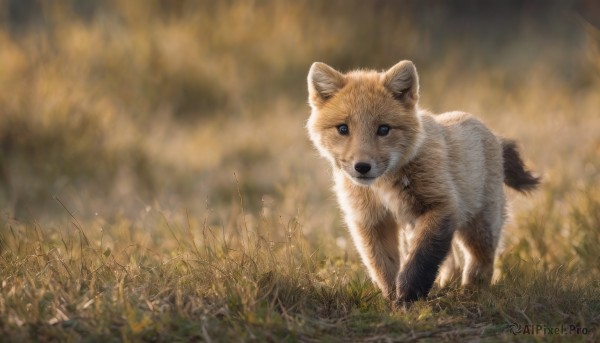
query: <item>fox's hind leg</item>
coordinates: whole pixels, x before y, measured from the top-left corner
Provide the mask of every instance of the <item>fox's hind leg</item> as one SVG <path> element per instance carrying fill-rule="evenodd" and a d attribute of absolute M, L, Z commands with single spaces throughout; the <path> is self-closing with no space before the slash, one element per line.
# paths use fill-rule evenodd
<path fill-rule="evenodd" d="M 440 267 L 440 271 L 438 277 L 438 283 L 441 288 L 445 287 L 459 277 L 460 273 L 460 254 L 458 250 L 460 248 L 453 242 L 450 252 Z"/>
<path fill-rule="evenodd" d="M 457 238 L 463 249 L 465 261 L 462 277 L 462 286 L 475 285 L 490 285 L 494 269 L 494 261 L 502 227 L 505 218 L 504 199 L 502 196 L 502 201 L 492 203 L 487 206 L 464 227 L 457 231 Z"/>

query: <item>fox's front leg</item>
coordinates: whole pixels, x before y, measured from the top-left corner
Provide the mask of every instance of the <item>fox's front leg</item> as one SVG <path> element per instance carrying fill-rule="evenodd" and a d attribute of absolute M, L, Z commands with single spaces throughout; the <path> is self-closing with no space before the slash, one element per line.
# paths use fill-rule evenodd
<path fill-rule="evenodd" d="M 349 222 L 350 231 L 355 244 L 363 262 L 366 266 L 372 280 L 379 286 L 384 296 L 391 300 L 395 299 L 396 283 L 396 279 L 400 265 L 398 243 L 398 231 L 396 223 L 390 215 L 386 214 L 381 217 L 374 217 L 366 213 L 365 216 L 359 216 Z"/>
<path fill-rule="evenodd" d="M 409 249 L 408 256 L 402 264 L 400 271 L 397 278 L 396 302 L 400 305 L 404 305 L 428 294 L 437 276 L 441 264 L 448 255 L 451 245 L 455 224 L 453 217 L 445 212 L 432 210 L 418 217 L 415 224 L 415 232 Z"/>

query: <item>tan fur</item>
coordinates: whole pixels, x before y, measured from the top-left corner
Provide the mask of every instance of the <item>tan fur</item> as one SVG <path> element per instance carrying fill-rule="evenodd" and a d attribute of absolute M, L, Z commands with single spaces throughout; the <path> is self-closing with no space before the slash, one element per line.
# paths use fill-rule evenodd
<path fill-rule="evenodd" d="M 399 303 L 405 303 L 427 295 L 442 263 L 443 267 L 438 280 L 443 285 L 451 281 L 459 264 L 463 265 L 462 284 L 490 283 L 495 255 L 506 214 L 504 189 L 503 150 L 502 142 L 476 118 L 461 112 L 452 112 L 434 116 L 417 108 L 419 88 L 417 71 L 411 61 L 402 61 L 386 72 L 356 71 L 343 74 L 322 63 L 314 63 L 308 75 L 309 100 L 312 110 L 307 126 L 311 139 L 320 152 L 332 165 L 337 197 L 354 242 L 371 277 L 385 295 Z M 371 170 L 361 175 L 356 163 L 368 164 Z M 388 135 L 378 135 L 378 129 L 382 124 L 390 127 Z M 347 135 L 340 134 L 338 127 L 343 124 L 350 130 Z M 451 242 L 455 249 L 450 252 Z"/>

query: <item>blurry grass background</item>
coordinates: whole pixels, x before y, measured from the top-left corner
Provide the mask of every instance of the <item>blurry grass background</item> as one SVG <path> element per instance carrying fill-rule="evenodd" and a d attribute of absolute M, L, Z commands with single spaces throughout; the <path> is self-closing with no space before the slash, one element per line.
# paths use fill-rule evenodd
<path fill-rule="evenodd" d="M 536 315 L 558 323 L 599 324 L 600 227 L 600 7 L 594 1 L 499 1 L 494 3 L 427 1 L 85 1 L 1 0 L 0 7 L 0 252 L 3 257 L 0 331 L 42 337 L 73 318 L 93 318 L 107 325 L 76 330 L 64 325 L 67 336 L 93 332 L 130 338 L 143 331 L 159 332 L 150 319 L 162 302 L 195 323 L 241 308 L 264 319 L 267 337 L 283 337 L 290 329 L 300 333 L 307 324 L 285 311 L 288 305 L 311 318 L 340 317 L 355 308 L 376 313 L 376 322 L 388 312 L 363 272 L 341 220 L 330 187 L 329 167 L 310 146 L 304 127 L 308 112 L 305 76 L 312 61 L 322 61 L 344 71 L 356 68 L 386 69 L 402 59 L 414 60 L 421 76 L 421 106 L 436 112 L 464 110 L 481 117 L 497 134 L 519 140 L 528 164 L 544 176 L 543 189 L 527 200 L 512 194 L 514 219 L 506 229 L 503 265 L 517 290 L 543 288 L 538 274 L 557 269 L 580 287 L 578 291 L 555 296 L 579 307 L 539 309 L 535 304 L 488 314 L 486 324 L 513 319 L 525 323 Z M 210 338 L 224 320 L 177 333 L 185 337 Z M 255 339 L 251 318 L 232 316 L 234 332 Z M 306 306 L 306 298 L 315 296 L 312 280 L 320 280 L 332 291 Z M 107 297 L 106 309 L 96 303 L 96 317 L 83 314 L 100 294 Z M 387 329 L 385 322 L 375 330 L 345 332 L 348 337 L 364 337 Z M 183 262 L 191 256 L 202 263 L 194 267 Z M 334 312 L 324 299 L 339 301 Z M 273 296 L 274 290 L 286 290 L 286 297 Z M 463 334 L 481 334 L 475 325 Z M 274 321 L 269 313 L 277 313 L 286 320 Z M 489 302 L 506 300 L 494 293 Z M 140 281 L 127 288 L 128 277 Z M 188 274 L 192 281 L 173 281 Z M 255 267 L 246 270 L 247 255 Z M 143 273 L 144 265 L 151 265 L 152 273 Z M 325 324 L 315 332 L 329 332 Z M 112 276 L 101 275 L 101 266 Z M 269 306 L 257 309 L 264 299 Z"/>

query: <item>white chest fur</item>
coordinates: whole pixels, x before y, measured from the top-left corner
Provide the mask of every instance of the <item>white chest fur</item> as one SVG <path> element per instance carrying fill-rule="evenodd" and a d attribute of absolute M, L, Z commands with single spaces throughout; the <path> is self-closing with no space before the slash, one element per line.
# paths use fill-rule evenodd
<path fill-rule="evenodd" d="M 411 210 L 404 200 L 402 193 L 404 190 L 410 183 L 409 179 L 404 175 L 401 180 L 401 185 L 396 185 L 396 186 L 386 183 L 374 185 L 373 189 L 374 193 L 382 204 L 394 217 L 394 218 L 399 225 L 405 227 L 412 227 L 416 218 Z"/>

